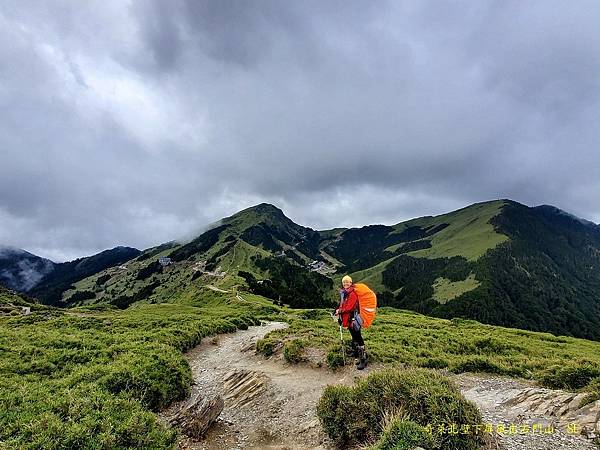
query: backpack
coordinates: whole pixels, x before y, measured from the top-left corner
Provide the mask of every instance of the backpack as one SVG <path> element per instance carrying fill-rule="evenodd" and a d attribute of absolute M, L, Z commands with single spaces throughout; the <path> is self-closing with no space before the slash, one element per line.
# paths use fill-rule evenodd
<path fill-rule="evenodd" d="M 377 299 L 375 293 L 366 285 L 362 283 L 354 283 L 354 290 L 357 294 L 359 301 L 359 306 L 360 316 L 362 320 L 362 327 L 367 328 L 370 326 L 376 315 Z"/>

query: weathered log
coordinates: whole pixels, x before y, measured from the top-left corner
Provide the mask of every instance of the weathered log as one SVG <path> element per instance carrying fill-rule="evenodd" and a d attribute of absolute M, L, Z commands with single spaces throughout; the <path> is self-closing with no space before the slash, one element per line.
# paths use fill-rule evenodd
<path fill-rule="evenodd" d="M 203 437 L 211 425 L 221 413 L 224 407 L 224 399 L 217 395 L 210 398 L 199 398 L 187 405 L 168 420 L 170 424 L 181 429 L 182 433 L 190 437 L 198 439 Z"/>

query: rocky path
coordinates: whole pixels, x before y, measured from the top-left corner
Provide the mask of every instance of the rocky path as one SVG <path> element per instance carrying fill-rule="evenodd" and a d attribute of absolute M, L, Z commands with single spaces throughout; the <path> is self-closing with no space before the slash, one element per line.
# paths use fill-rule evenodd
<path fill-rule="evenodd" d="M 600 448 L 582 434 L 597 436 L 600 429 L 600 400 L 580 408 L 577 406 L 583 395 L 542 388 L 530 381 L 485 374 L 465 374 L 453 375 L 449 374 L 457 384 L 465 397 L 475 403 L 481 411 L 484 422 L 492 425 L 494 432 L 489 447 L 510 450 L 580 450 L 596 450 Z"/>
<path fill-rule="evenodd" d="M 180 449 L 222 450 L 227 449 L 331 449 L 331 444 L 319 425 L 314 409 L 324 387 L 330 384 L 352 384 L 357 376 L 364 376 L 382 366 L 370 365 L 367 370 L 361 372 L 349 366 L 335 372 L 317 367 L 316 363 L 324 360 L 324 354 L 312 350 L 309 360 L 314 364 L 287 365 L 280 354 L 267 358 L 255 354 L 255 342 L 271 331 L 285 327 L 284 323 L 274 322 L 206 340 L 185 355 L 193 372 L 194 381 L 192 397 L 220 395 L 224 398 L 224 409 L 203 440 L 199 442 L 185 437 L 180 443 Z M 485 422 L 491 423 L 496 430 L 497 424 L 505 424 L 507 431 L 513 422 L 517 428 L 517 433 L 493 433 L 485 449 L 520 450 L 557 450 L 568 449 L 599 450 L 591 441 L 580 435 L 570 434 L 556 425 L 553 433 L 543 432 L 548 426 L 559 422 L 557 414 L 561 408 L 573 402 L 574 398 L 567 399 L 565 393 L 537 388 L 530 382 L 479 374 L 447 374 L 454 379 L 466 398 L 474 402 L 480 408 Z M 576 421 L 583 418 L 574 408 L 570 417 L 563 415 L 563 427 L 566 431 L 566 421 Z M 526 432 L 522 426 L 528 423 L 542 425 L 542 432 Z M 172 406 L 164 415 L 170 415 L 185 403 Z M 594 408 L 588 408 L 587 421 L 594 413 Z"/>
<path fill-rule="evenodd" d="M 261 326 L 255 326 L 243 331 L 207 339 L 186 354 L 194 375 L 193 395 L 210 396 L 216 394 L 222 395 L 226 403 L 219 418 L 202 441 L 184 439 L 180 444 L 180 448 L 213 450 L 236 449 L 332 449 L 316 418 L 315 405 L 325 386 L 329 384 L 352 383 L 356 375 L 365 376 L 369 371 L 358 372 L 352 367 L 335 372 L 306 365 L 289 365 L 278 355 L 267 359 L 255 353 L 255 342 L 271 331 L 285 327 L 285 323 L 274 322 Z M 171 414 L 181 405 L 174 405 L 165 415 Z M 325 356 L 314 354 L 315 361 Z"/>

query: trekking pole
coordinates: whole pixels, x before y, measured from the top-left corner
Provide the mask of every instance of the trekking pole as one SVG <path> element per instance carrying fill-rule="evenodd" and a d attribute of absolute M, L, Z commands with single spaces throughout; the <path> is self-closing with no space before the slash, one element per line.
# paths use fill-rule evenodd
<path fill-rule="evenodd" d="M 340 336 L 342 350 L 343 360 L 344 367 L 346 364 L 345 355 L 345 351 L 344 347 L 343 340 L 342 326 L 340 325 L 339 324 Z"/>
<path fill-rule="evenodd" d="M 344 366 L 346 365 L 345 352 L 344 346 L 343 343 L 343 337 L 342 326 L 343 325 L 339 324 L 340 338 L 342 353 Z M 334 321 L 337 321 L 335 314 L 332 313 L 331 315 Z"/>

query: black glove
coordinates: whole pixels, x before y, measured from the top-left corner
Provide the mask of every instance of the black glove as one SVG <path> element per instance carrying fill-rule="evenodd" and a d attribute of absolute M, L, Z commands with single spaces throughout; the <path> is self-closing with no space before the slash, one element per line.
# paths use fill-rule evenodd
<path fill-rule="evenodd" d="M 341 316 L 338 316 L 338 324 L 341 325 L 342 325 L 342 320 Z"/>

